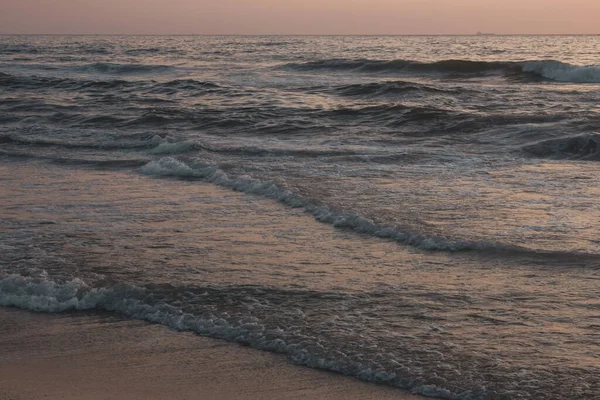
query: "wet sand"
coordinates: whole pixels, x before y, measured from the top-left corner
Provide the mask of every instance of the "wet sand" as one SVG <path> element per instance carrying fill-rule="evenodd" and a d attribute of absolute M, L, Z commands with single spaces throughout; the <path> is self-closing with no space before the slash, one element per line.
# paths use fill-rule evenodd
<path fill-rule="evenodd" d="M 340 375 L 289 364 L 283 356 L 259 351 L 228 342 L 199 336 L 189 332 L 176 332 L 163 326 L 125 318 L 113 313 L 86 313 L 40 314 L 0 307 L 0 400 L 49 399 L 76 399 L 80 400 L 105 399 L 228 399 L 379 399 L 416 400 L 422 398 L 398 389 L 364 382 Z"/>

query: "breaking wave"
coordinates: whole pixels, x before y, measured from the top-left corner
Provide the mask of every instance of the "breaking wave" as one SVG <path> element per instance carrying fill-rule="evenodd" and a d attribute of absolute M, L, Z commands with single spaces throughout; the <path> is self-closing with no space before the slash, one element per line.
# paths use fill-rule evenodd
<path fill-rule="evenodd" d="M 529 61 L 523 62 L 495 61 L 451 60 L 445 60 L 433 62 L 421 62 L 409 60 L 380 60 L 358 59 L 353 60 L 343 59 L 332 59 L 300 63 L 287 63 L 281 68 L 302 71 L 318 71 L 323 70 L 386 73 L 434 73 L 457 74 L 495 74 L 499 73 L 505 75 L 533 75 L 545 79 L 561 82 L 586 83 L 600 83 L 600 65 L 579 66 L 554 60 Z"/>
<path fill-rule="evenodd" d="M 169 142 L 165 141 L 160 143 L 155 147 L 150 150 L 150 153 L 160 155 L 174 154 L 178 154 L 196 150 L 204 149 L 206 147 L 201 144 L 189 141 L 179 142 Z"/>
<path fill-rule="evenodd" d="M 524 63 L 522 67 L 523 72 L 535 74 L 547 79 L 559 82 L 584 83 L 600 83 L 600 65 L 579 66 L 552 60 L 546 61 L 535 61 Z"/>
<path fill-rule="evenodd" d="M 248 176 L 238 177 L 230 176 L 215 165 L 204 165 L 192 166 L 172 157 L 164 157 L 160 159 L 152 161 L 141 167 L 140 171 L 144 174 L 152 176 L 165 176 L 198 179 L 237 191 L 246 193 L 259 195 L 279 202 L 294 208 L 302 208 L 307 212 L 313 215 L 317 221 L 331 224 L 337 228 L 349 229 L 356 232 L 393 240 L 397 242 L 425 250 L 454 252 L 474 250 L 485 251 L 511 251 L 517 253 L 528 253 L 528 249 L 495 243 L 454 240 L 438 237 L 427 236 L 418 233 L 405 231 L 397 227 L 379 224 L 369 219 L 356 215 L 334 210 L 327 206 L 307 198 L 295 194 L 268 181 L 262 181 Z"/>
<path fill-rule="evenodd" d="M 180 331 L 192 331 L 199 334 L 249 345 L 258 349 L 284 354 L 294 363 L 336 372 L 369 381 L 400 387 L 424 395 L 452 400 L 472 399 L 474 394 L 470 391 L 455 394 L 448 390 L 402 376 L 368 360 L 357 360 L 339 351 L 328 351 L 316 338 L 305 335 L 298 335 L 280 328 L 270 329 L 258 318 L 246 315 L 236 316 L 221 316 L 203 313 L 199 315 L 186 312 L 181 308 L 172 305 L 159 294 L 145 288 L 132 285 L 123 284 L 107 287 L 92 287 L 79 278 L 63 282 L 53 281 L 46 276 L 38 277 L 26 277 L 19 275 L 8 275 L 0 279 L 0 306 L 9 306 L 37 312 L 60 312 L 74 310 L 97 310 L 118 312 L 133 318 L 161 324 Z"/>

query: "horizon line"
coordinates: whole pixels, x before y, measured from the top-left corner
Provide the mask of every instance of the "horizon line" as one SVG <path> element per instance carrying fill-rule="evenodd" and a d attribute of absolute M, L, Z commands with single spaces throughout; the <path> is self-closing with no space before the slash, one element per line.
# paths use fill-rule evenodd
<path fill-rule="evenodd" d="M 361 36 L 365 37 L 382 36 L 478 36 L 490 37 L 497 36 L 600 36 L 600 33 L 479 33 L 405 33 L 401 34 L 389 33 L 365 34 L 353 33 L 317 34 L 298 33 L 286 34 L 269 33 L 265 34 L 233 33 L 0 33 L 0 36 L 214 36 L 241 36 L 252 37 L 297 36 L 309 36 L 313 37 L 326 36 L 332 37 L 339 36 Z"/>

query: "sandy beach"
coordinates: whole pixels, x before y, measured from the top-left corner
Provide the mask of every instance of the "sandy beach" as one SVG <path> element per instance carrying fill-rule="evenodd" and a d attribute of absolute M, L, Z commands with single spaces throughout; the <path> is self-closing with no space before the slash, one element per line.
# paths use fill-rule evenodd
<path fill-rule="evenodd" d="M 398 389 L 362 382 L 352 378 L 289 364 L 283 356 L 267 353 L 219 340 L 202 337 L 189 332 L 177 332 L 162 326 L 124 318 L 117 314 L 107 313 L 91 313 L 37 314 L 9 308 L 0 308 L 0 400 L 48 399 L 179 399 L 390 399 L 415 400 L 421 398 Z"/>

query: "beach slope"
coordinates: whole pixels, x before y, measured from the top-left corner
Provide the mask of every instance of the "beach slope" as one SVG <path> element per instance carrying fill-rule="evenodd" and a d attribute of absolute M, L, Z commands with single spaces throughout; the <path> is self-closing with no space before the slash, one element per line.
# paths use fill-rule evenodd
<path fill-rule="evenodd" d="M 258 351 L 232 343 L 204 337 L 188 332 L 176 332 L 163 326 L 124 318 L 117 314 L 76 312 L 59 314 L 37 314 L 9 308 L 0 308 L 0 400 L 45 399 L 76 399 L 80 400 L 115 399 L 221 399 L 225 400 L 246 399 L 386 399 L 415 400 L 421 398 L 397 389 L 368 383 L 336 374 L 288 364 L 284 356 Z"/>

